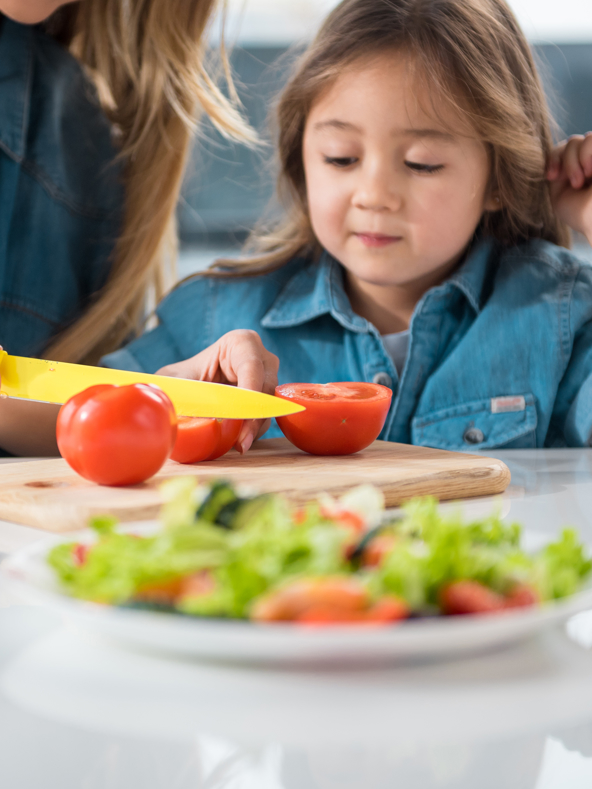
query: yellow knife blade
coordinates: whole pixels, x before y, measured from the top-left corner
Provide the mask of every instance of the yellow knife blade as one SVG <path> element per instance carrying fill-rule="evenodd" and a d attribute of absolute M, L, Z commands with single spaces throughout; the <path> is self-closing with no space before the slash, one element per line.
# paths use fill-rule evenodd
<path fill-rule="evenodd" d="M 303 407 L 283 399 L 233 386 L 90 366 L 13 356 L 0 350 L 1 394 L 8 397 L 48 403 L 63 404 L 71 397 L 89 387 L 98 384 L 126 385 L 136 383 L 152 384 L 162 389 L 171 399 L 178 415 L 238 419 L 259 419 L 286 415 L 303 411 Z"/>

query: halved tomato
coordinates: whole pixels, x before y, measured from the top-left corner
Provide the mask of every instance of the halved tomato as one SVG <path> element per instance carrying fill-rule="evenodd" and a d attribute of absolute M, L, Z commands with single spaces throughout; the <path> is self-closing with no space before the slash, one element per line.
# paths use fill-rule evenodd
<path fill-rule="evenodd" d="M 293 401 L 306 407 L 305 411 L 277 418 L 278 425 L 290 442 L 303 451 L 318 455 L 337 455 L 354 453 L 368 446 L 377 438 L 386 420 L 392 397 L 392 391 L 385 386 L 363 382 L 339 382 L 324 384 L 291 383 L 278 386 L 275 391 L 276 396 Z"/>
<path fill-rule="evenodd" d="M 226 419 L 221 420 L 220 431 L 220 437 L 216 448 L 206 460 L 210 461 L 219 458 L 228 452 L 234 445 L 238 439 L 243 425 L 244 420 Z"/>
<path fill-rule="evenodd" d="M 174 461 L 187 464 L 213 460 L 225 454 L 237 441 L 243 424 L 243 420 L 185 417 L 178 417 L 176 442 L 171 456 Z"/>

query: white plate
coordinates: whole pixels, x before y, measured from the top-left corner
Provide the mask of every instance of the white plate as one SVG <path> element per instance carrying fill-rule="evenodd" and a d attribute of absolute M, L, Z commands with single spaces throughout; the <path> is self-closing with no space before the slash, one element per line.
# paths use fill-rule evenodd
<path fill-rule="evenodd" d="M 350 625 L 313 628 L 283 624 L 261 624 L 232 620 L 209 620 L 178 615 L 104 606 L 71 598 L 60 589 L 53 571 L 46 563 L 47 551 L 64 540 L 62 536 L 41 541 L 21 550 L 4 560 L 0 566 L 0 577 L 9 592 L 28 603 L 47 606 L 83 628 L 134 646 L 201 658 L 219 658 L 235 661 L 303 661 L 329 660 L 341 662 L 409 658 L 427 658 L 481 651 L 520 640 L 552 624 L 562 622 L 574 614 L 592 607 L 592 583 L 570 598 L 536 607 L 478 616 L 447 617 L 410 620 L 391 626 Z M 68 541 L 90 541 L 90 533 L 86 531 L 70 535 Z M 131 531 L 151 532 L 157 528 L 156 524 L 136 524 Z"/>

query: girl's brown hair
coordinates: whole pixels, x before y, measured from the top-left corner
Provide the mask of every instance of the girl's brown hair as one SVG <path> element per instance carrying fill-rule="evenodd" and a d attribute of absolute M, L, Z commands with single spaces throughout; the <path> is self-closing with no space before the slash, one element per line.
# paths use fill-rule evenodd
<path fill-rule="evenodd" d="M 205 111 L 217 128 L 228 137 L 253 142 L 256 137 L 238 110 L 223 49 L 222 59 L 230 89 L 230 100 L 223 95 L 206 69 L 206 31 L 218 0 L 89 0 L 60 8 L 47 22 L 48 32 L 71 50 L 96 84 L 100 101 L 114 127 L 124 167 L 126 202 L 122 231 L 115 249 L 110 277 L 103 291 L 77 321 L 54 340 L 46 352 L 51 359 L 96 362 L 101 355 L 119 346 L 141 323 L 149 295 L 156 301 L 171 284 L 176 250 L 175 209 L 198 110 Z"/>
<path fill-rule="evenodd" d="M 234 270 L 256 272 L 279 266 L 298 253 L 319 253 L 308 215 L 302 145 L 306 120 L 314 100 L 334 83 L 340 73 L 360 58 L 391 51 L 401 51 L 408 55 L 410 66 L 432 93 L 444 98 L 468 121 L 489 150 L 491 163 L 490 190 L 500 200 L 500 211 L 485 213 L 480 230 L 508 246 L 533 238 L 541 238 L 568 247 L 569 233 L 553 212 L 545 176 L 546 160 L 552 148 L 549 110 L 528 43 L 505 0 L 344 0 L 330 14 L 281 95 L 277 109 L 279 168 L 278 191 L 286 211 L 282 219 L 266 228 L 261 226 L 251 235 L 244 252 L 252 254 L 235 261 L 217 261 Z"/>

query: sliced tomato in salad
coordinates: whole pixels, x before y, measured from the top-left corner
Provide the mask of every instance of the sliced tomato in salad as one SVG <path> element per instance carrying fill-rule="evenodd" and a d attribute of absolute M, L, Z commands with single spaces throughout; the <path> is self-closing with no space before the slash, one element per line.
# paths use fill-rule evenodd
<path fill-rule="evenodd" d="M 366 613 L 366 620 L 378 623 L 386 623 L 398 621 L 407 618 L 410 613 L 409 607 L 405 601 L 393 595 L 384 595 L 373 604 Z"/>
<path fill-rule="evenodd" d="M 515 584 L 505 596 L 490 589 L 480 582 L 472 580 L 460 580 L 449 583 L 440 591 L 440 603 L 443 613 L 457 615 L 490 613 L 508 609 L 535 606 L 541 602 L 540 596 L 534 588 L 526 584 Z"/>
<path fill-rule="evenodd" d="M 277 418 L 278 425 L 290 442 L 303 451 L 317 455 L 338 455 L 355 453 L 367 447 L 378 437 L 386 420 L 392 397 L 392 391 L 386 386 L 363 382 L 338 382 L 325 384 L 292 383 L 278 386 L 275 391 L 276 396 L 295 402 L 306 407 L 306 411 Z"/>
<path fill-rule="evenodd" d="M 406 603 L 401 599 L 391 595 L 385 595 L 369 607 L 361 610 L 349 610 L 336 606 L 320 605 L 312 606 L 299 615 L 295 620 L 298 624 L 317 625 L 326 625 L 344 623 L 359 623 L 371 625 L 387 625 L 405 619 L 409 616 L 409 609 Z"/>
<path fill-rule="evenodd" d="M 207 570 L 203 570 L 184 576 L 174 576 L 143 584 L 139 587 L 134 596 L 134 600 L 144 602 L 169 605 L 173 605 L 179 600 L 187 596 L 197 596 L 211 592 L 216 587 L 211 573 Z"/>
<path fill-rule="evenodd" d="M 453 615 L 480 614 L 504 610 L 504 597 L 477 581 L 471 580 L 458 580 L 450 583 L 440 590 L 440 606 L 444 614 Z"/>
<path fill-rule="evenodd" d="M 76 543 L 73 547 L 72 551 L 73 559 L 74 564 L 78 567 L 83 566 L 86 562 L 89 550 L 89 546 L 82 543 Z"/>
<path fill-rule="evenodd" d="M 177 436 L 171 457 L 175 461 L 188 464 L 205 461 L 215 460 L 228 452 L 237 441 L 243 424 L 243 420 L 187 417 L 178 417 Z"/>
<path fill-rule="evenodd" d="M 183 577 L 175 576 L 140 585 L 133 599 L 138 601 L 159 604 L 173 604 L 176 599 L 181 595 L 186 581 Z"/>
<path fill-rule="evenodd" d="M 391 623 L 408 617 L 409 609 L 406 603 L 393 595 L 384 595 L 373 603 L 365 586 L 360 580 L 350 577 L 320 577 L 296 580 L 259 598 L 253 606 L 251 617 L 254 621 L 267 622 L 290 621 L 310 625 L 338 624 L 355 622 L 381 624 Z"/>
<path fill-rule="evenodd" d="M 367 567 L 379 567 L 384 559 L 392 550 L 396 544 L 398 538 L 393 534 L 379 534 L 370 541 L 363 551 L 361 559 L 362 566 Z"/>
<path fill-rule="evenodd" d="M 534 588 L 526 584 L 516 584 L 505 597 L 505 608 L 512 608 L 528 607 L 540 604 L 541 600 L 540 596 Z"/>
<path fill-rule="evenodd" d="M 309 611 L 338 611 L 342 618 L 356 616 L 368 606 L 369 598 L 367 590 L 357 579 L 349 577 L 320 577 L 318 578 L 306 578 L 293 581 L 271 592 L 256 600 L 251 613 L 251 618 L 256 621 L 270 622 L 275 621 L 297 621 Z"/>

